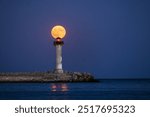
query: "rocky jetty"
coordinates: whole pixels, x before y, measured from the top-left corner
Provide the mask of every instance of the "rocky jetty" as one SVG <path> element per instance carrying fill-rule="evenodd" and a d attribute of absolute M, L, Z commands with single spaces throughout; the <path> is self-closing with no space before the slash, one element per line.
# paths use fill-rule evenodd
<path fill-rule="evenodd" d="M 17 73 L 0 73 L 0 82 L 94 82 L 96 81 L 93 76 L 89 73 L 72 72 L 57 73 L 51 72 L 21 72 Z"/>

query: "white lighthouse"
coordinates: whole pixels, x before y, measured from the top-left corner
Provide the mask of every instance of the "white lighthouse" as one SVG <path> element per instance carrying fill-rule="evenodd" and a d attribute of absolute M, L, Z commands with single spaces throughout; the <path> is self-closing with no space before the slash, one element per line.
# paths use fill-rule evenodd
<path fill-rule="evenodd" d="M 62 43 L 64 42 L 59 39 L 56 39 L 56 41 L 54 41 L 54 44 L 56 48 L 56 65 L 55 72 L 58 73 L 63 73 L 62 64 L 62 47 L 64 43 Z"/>
<path fill-rule="evenodd" d="M 64 45 L 64 41 L 63 43 L 62 38 L 66 35 L 66 31 L 64 27 L 63 26 L 57 25 L 58 26 L 54 26 L 51 31 L 51 34 L 55 40 L 54 43 L 55 48 L 56 46 L 56 62 L 55 73 L 63 73 L 62 62 L 62 46 Z"/>

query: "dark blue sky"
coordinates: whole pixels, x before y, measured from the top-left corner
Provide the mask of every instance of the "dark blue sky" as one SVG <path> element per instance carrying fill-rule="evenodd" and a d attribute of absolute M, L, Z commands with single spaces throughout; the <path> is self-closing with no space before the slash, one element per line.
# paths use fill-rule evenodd
<path fill-rule="evenodd" d="M 63 25 L 67 29 L 67 34 L 64 40 L 65 44 L 63 47 L 63 69 L 71 71 L 85 71 L 90 72 L 97 77 L 116 77 L 120 78 L 127 77 L 135 77 L 150 78 L 150 0 L 0 0 L 0 72 L 32 71 L 44 71 L 55 68 L 55 48 L 53 45 L 53 40 L 49 33 L 50 29 L 57 24 Z"/>

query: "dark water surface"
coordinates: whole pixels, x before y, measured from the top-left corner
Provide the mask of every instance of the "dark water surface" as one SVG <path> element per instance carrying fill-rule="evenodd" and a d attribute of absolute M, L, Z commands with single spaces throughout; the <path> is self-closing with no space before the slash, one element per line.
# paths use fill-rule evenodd
<path fill-rule="evenodd" d="M 112 99 L 112 100 L 117 99 L 123 100 L 124 99 L 136 99 L 134 100 L 141 99 L 150 99 L 150 80 L 142 79 L 127 79 L 122 80 L 114 79 L 107 79 L 103 80 L 99 80 L 101 81 L 97 83 L 0 83 L 0 99 L 13 99 L 11 100 L 33 99 L 38 100 L 36 99 L 49 100 L 55 99 L 54 100 L 60 99 L 71 100 L 80 100 L 78 99 L 85 100 L 91 100 Z"/>

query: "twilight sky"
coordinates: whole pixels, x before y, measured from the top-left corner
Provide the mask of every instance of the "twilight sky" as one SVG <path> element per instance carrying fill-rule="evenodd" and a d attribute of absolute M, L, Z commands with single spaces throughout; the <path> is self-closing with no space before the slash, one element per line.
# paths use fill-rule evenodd
<path fill-rule="evenodd" d="M 150 78 L 150 0 L 0 0 L 0 72 L 43 71 L 51 70 L 55 68 L 55 48 L 53 45 L 53 41 L 54 41 L 49 33 L 50 29 L 55 25 L 59 24 L 64 26 L 67 30 L 67 34 L 64 40 L 65 45 L 63 47 L 63 67 L 65 70 L 74 71 L 90 72 L 98 78 L 118 77 L 117 78 L 131 77 Z"/>

